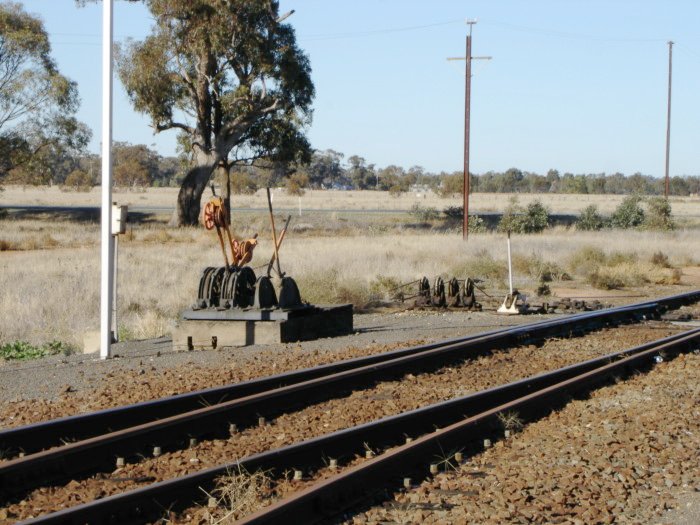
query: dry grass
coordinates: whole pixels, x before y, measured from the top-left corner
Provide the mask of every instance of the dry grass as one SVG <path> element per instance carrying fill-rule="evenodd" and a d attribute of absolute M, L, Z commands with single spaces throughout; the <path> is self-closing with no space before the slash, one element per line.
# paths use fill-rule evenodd
<path fill-rule="evenodd" d="M 240 467 L 239 467 L 218 479 L 215 495 L 217 506 L 224 514 L 221 518 L 209 520 L 214 524 L 226 524 L 233 523 L 238 519 L 260 508 L 271 496 L 272 481 L 265 472 L 258 471 L 252 474 Z"/>
<path fill-rule="evenodd" d="M 382 283 L 404 283 L 426 276 L 432 281 L 437 275 L 482 278 L 490 288 L 506 287 L 506 238 L 496 233 L 473 234 L 465 244 L 459 234 L 393 233 L 372 233 L 349 224 L 341 236 L 303 237 L 289 233 L 280 252 L 281 268 L 298 281 L 303 298 L 314 303 L 354 302 L 359 307 L 383 294 L 389 299 L 391 286 Z M 2 220 L 0 237 L 6 242 L 36 247 L 31 251 L 0 251 L 0 343 L 18 340 L 39 344 L 56 339 L 80 346 L 85 331 L 99 328 L 99 225 Z M 585 286 L 597 270 L 601 286 L 618 278 L 625 287 L 677 282 L 681 275 L 674 268 L 698 264 L 700 237 L 693 231 L 654 233 L 632 231 L 578 232 L 558 228 L 543 234 L 512 237 L 515 266 L 515 285 L 522 290 L 533 290 L 546 277 L 555 281 L 570 273 L 577 286 Z M 169 334 L 180 312 L 195 300 L 200 272 L 206 266 L 223 264 L 215 233 L 198 228 L 173 229 L 137 225 L 119 242 L 119 325 L 122 338 L 146 338 Z M 269 229 L 259 223 L 260 241 L 251 266 L 265 265 L 272 253 Z M 53 241 L 41 241 L 47 234 Z"/>
<path fill-rule="evenodd" d="M 274 206 L 278 209 L 296 210 L 300 206 L 307 209 L 349 210 L 395 209 L 409 211 L 416 203 L 425 208 L 431 207 L 441 210 L 449 206 L 461 206 L 461 197 L 442 198 L 431 192 L 418 194 L 408 193 L 395 197 L 386 192 L 366 191 L 330 191 L 310 190 L 300 197 L 288 195 L 284 189 L 273 189 Z M 1 201 L 6 205 L 19 204 L 73 206 L 100 206 L 100 188 L 96 187 L 88 192 L 63 191 L 57 187 L 9 186 L 2 193 Z M 548 194 L 518 194 L 519 203 L 525 205 L 538 199 L 555 214 L 576 214 L 591 204 L 597 205 L 600 213 L 609 215 L 623 199 L 624 195 L 580 195 Z M 116 190 L 113 194 L 113 199 L 121 204 L 144 207 L 173 207 L 177 197 L 178 188 L 149 188 L 145 190 L 130 191 Z M 470 201 L 470 209 L 473 213 L 503 211 L 508 205 L 511 194 L 474 193 Z M 671 197 L 674 217 L 696 216 L 700 197 Z M 233 206 L 237 208 L 266 208 L 265 190 L 259 190 L 255 195 L 234 195 Z M 207 190 L 202 198 L 208 199 L 211 193 Z"/>

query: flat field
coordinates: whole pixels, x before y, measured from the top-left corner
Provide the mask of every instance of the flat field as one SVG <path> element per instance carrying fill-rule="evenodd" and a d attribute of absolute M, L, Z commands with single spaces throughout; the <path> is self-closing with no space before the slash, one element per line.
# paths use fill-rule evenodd
<path fill-rule="evenodd" d="M 388 192 L 368 191 L 310 190 L 300 197 L 290 195 L 283 189 L 272 189 L 273 203 L 276 208 L 294 210 L 342 210 L 355 212 L 365 210 L 393 210 L 408 211 L 416 204 L 441 210 L 449 206 L 461 206 L 461 196 L 443 198 L 430 191 L 423 193 L 406 193 L 393 197 Z M 0 196 L 0 205 L 10 206 L 20 204 L 38 206 L 100 206 L 100 188 L 96 187 L 87 192 L 65 191 L 57 187 L 7 186 Z M 619 195 L 537 194 L 517 194 L 518 202 L 524 205 L 539 199 L 555 214 L 576 214 L 591 204 L 597 205 L 601 213 L 610 214 L 625 196 Z M 174 208 L 178 188 L 150 188 L 146 190 L 116 190 L 113 194 L 113 200 L 131 207 L 156 208 Z M 473 193 L 470 199 L 470 213 L 501 212 L 507 207 L 512 194 L 492 193 Z M 700 217 L 700 196 L 690 197 L 671 197 L 670 200 L 675 217 Z M 254 195 L 236 195 L 233 199 L 233 208 L 267 208 L 265 190 L 258 190 Z M 211 195 L 207 190 L 203 196 L 205 202 Z"/>
<path fill-rule="evenodd" d="M 352 302 L 359 308 L 372 309 L 390 303 L 398 285 L 426 276 L 432 281 L 436 276 L 484 279 L 482 286 L 490 294 L 501 298 L 507 283 L 505 238 L 497 233 L 472 234 L 465 244 L 458 228 L 418 227 L 408 213 L 361 213 L 373 209 L 408 210 L 416 202 L 439 209 L 457 204 L 457 200 L 407 195 L 396 198 L 378 192 L 309 192 L 301 198 L 303 214 L 293 213 L 292 226 L 280 251 L 282 269 L 297 280 L 304 299 L 316 303 Z M 49 213 L 27 218 L 10 213 L 0 225 L 0 344 L 23 339 L 35 344 L 58 340 L 80 347 L 85 331 L 99 329 L 99 224 L 93 221 L 58 219 Z M 671 293 L 700 285 L 700 234 L 687 228 L 665 233 L 638 231 L 581 232 L 559 226 L 538 235 L 513 236 L 515 286 L 531 295 L 542 282 L 556 295 L 613 298 L 617 295 L 652 295 L 666 289 Z M 133 224 L 120 240 L 118 293 L 120 338 L 136 339 L 168 335 L 182 310 L 194 301 L 202 268 L 223 263 L 215 233 L 200 228 L 169 228 L 166 213 Z M 266 264 L 273 250 L 264 197 L 260 192 L 253 196 L 235 196 L 234 207 L 261 208 L 255 212 L 238 212 L 233 219 L 236 235 L 246 237 L 257 231 L 260 242 L 251 265 L 256 268 Z M 99 205 L 99 193 L 62 192 L 55 188 L 8 188 L 0 196 L 0 203 L 57 206 Z M 603 210 L 612 209 L 621 198 L 612 196 L 539 195 L 557 213 L 574 213 L 593 201 Z M 176 193 L 174 189 L 156 189 L 143 192 L 115 193 L 115 200 L 135 206 L 171 207 Z M 509 195 L 475 195 L 473 201 L 477 208 L 501 211 L 507 204 Z M 276 222 L 280 225 L 300 199 L 275 192 Z M 698 209 L 695 200 L 672 201 L 675 216 L 680 209 L 689 216 Z M 538 196 L 521 195 L 521 204 Z"/>

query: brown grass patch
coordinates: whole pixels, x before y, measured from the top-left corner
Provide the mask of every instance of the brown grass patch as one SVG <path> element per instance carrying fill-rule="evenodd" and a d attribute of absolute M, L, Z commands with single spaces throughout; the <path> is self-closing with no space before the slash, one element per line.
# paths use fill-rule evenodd
<path fill-rule="evenodd" d="M 272 496 L 272 482 L 267 473 L 260 471 L 250 474 L 243 467 L 238 466 L 232 471 L 218 479 L 215 494 L 218 508 L 226 514 L 221 518 L 214 523 L 232 523 L 236 520 L 264 506 Z"/>

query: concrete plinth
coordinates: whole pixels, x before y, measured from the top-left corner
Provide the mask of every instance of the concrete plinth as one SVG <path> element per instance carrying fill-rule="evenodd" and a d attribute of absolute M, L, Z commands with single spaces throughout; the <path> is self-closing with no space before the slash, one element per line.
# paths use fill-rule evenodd
<path fill-rule="evenodd" d="M 286 311 L 279 311 L 272 316 L 268 312 L 251 310 L 243 312 L 208 310 L 186 311 L 173 333 L 173 345 L 175 349 L 188 349 L 188 338 L 191 338 L 192 347 L 198 349 L 207 349 L 231 346 L 244 346 L 258 344 L 287 343 L 342 335 L 353 332 L 353 310 L 351 304 L 333 306 L 317 307 L 306 307 L 302 309 Z"/>

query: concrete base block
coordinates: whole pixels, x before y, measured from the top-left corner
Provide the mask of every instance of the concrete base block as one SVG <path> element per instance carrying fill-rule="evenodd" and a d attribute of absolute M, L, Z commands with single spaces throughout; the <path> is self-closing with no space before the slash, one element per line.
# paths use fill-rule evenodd
<path fill-rule="evenodd" d="M 83 340 L 83 354 L 89 354 L 99 352 L 101 344 L 101 340 L 100 339 L 101 335 L 100 331 L 89 331 L 84 333 Z"/>
<path fill-rule="evenodd" d="M 190 337 L 193 349 L 209 349 L 230 346 L 246 346 L 256 344 L 287 343 L 329 337 L 351 333 L 353 329 L 353 315 L 352 304 L 308 309 L 305 313 L 286 320 L 268 321 L 256 320 L 201 320 L 181 319 L 178 325 L 173 332 L 173 347 L 178 350 L 188 349 Z"/>

